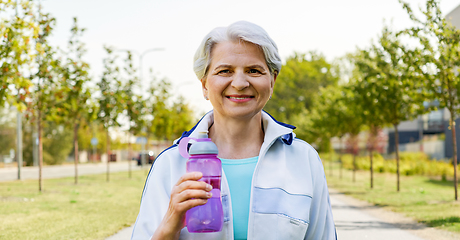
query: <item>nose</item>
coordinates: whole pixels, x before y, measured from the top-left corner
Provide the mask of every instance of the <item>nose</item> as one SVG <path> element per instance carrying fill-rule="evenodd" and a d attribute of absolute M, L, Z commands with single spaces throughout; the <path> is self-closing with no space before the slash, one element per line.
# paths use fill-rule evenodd
<path fill-rule="evenodd" d="M 231 85 L 234 88 L 238 90 L 242 90 L 248 87 L 249 87 L 250 84 L 248 80 L 247 81 L 247 76 L 242 72 L 236 72 L 233 76 L 232 82 Z"/>

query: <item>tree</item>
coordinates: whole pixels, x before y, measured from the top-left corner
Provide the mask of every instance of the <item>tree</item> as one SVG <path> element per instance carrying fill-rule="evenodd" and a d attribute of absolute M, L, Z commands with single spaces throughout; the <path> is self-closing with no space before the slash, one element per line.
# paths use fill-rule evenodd
<path fill-rule="evenodd" d="M 56 96 L 55 92 L 59 87 L 60 81 L 58 69 L 60 69 L 60 62 L 57 58 L 55 49 L 47 42 L 56 20 L 48 14 L 41 13 L 41 6 L 39 6 L 39 15 L 37 19 L 39 28 L 35 51 L 36 51 L 36 63 L 37 71 L 31 75 L 32 81 L 34 84 L 34 91 L 30 94 L 29 111 L 33 113 L 38 129 L 38 149 L 39 171 L 39 191 L 42 191 L 42 177 L 43 155 L 43 143 L 42 139 L 43 123 L 46 120 L 55 120 L 53 113 L 53 106 L 56 101 L 55 96 Z"/>
<path fill-rule="evenodd" d="M 110 153 L 110 141 L 109 128 L 119 126 L 118 118 L 123 109 L 125 102 L 122 96 L 122 92 L 120 88 L 122 85 L 119 68 L 115 62 L 117 58 L 114 54 L 112 48 L 108 47 L 103 47 L 107 53 L 107 57 L 103 60 L 104 64 L 104 71 L 100 82 L 97 83 L 100 91 L 100 96 L 98 100 L 99 109 L 97 115 L 98 120 L 102 123 L 106 132 L 107 143 L 106 147 L 107 159 L 107 181 L 109 181 L 109 166 L 111 156 Z"/>
<path fill-rule="evenodd" d="M 372 68 L 367 64 L 369 60 L 368 58 L 371 54 L 365 50 L 358 50 L 356 54 L 352 56 L 350 55 L 349 59 L 354 63 L 355 69 L 353 72 L 353 77 L 351 81 L 351 89 L 355 94 L 356 100 L 362 109 L 362 111 L 358 112 L 364 120 L 365 124 L 368 128 L 369 133 L 367 143 L 367 148 L 369 153 L 370 165 L 370 185 L 373 189 L 373 152 L 376 148 L 379 131 L 387 124 L 383 110 L 381 106 L 385 96 L 380 92 L 385 91 L 385 88 L 381 86 L 381 80 L 378 78 L 379 72 Z M 386 30 L 384 29 L 384 35 Z"/>
<path fill-rule="evenodd" d="M 147 122 L 147 139 L 152 134 L 154 138 L 162 140 L 171 140 L 171 118 L 172 116 L 168 105 L 168 101 L 170 101 L 171 95 L 171 83 L 166 79 L 159 79 L 153 78 L 149 89 L 148 90 L 148 98 L 147 103 L 148 113 L 151 114 L 151 120 Z"/>
<path fill-rule="evenodd" d="M 74 22 L 71 31 L 71 36 L 68 45 L 68 52 L 66 52 L 66 59 L 61 70 L 63 80 L 59 90 L 56 94 L 56 96 L 59 100 L 56 107 L 52 109 L 56 109 L 56 115 L 60 117 L 59 121 L 65 123 L 73 128 L 74 161 L 75 165 L 75 184 L 78 184 L 78 167 L 77 169 L 79 158 L 78 131 L 83 119 L 88 119 L 88 112 L 89 110 L 88 101 L 91 96 L 90 89 L 85 85 L 91 80 L 88 73 L 89 65 L 82 58 L 86 51 L 80 38 L 86 29 L 78 28 L 77 18 L 73 18 Z"/>
<path fill-rule="evenodd" d="M 171 138 L 175 139 L 180 137 L 184 131 L 187 131 L 192 128 L 195 121 L 195 120 L 193 116 L 193 112 L 190 107 L 185 101 L 185 99 L 181 96 L 179 96 L 176 102 L 174 102 L 171 108 L 171 121 L 172 125 Z"/>
<path fill-rule="evenodd" d="M 28 76 L 34 57 L 33 51 L 35 42 L 38 37 L 38 26 L 34 12 L 34 4 L 30 1 L 21 1 L 17 0 L 14 4 L 12 1 L 0 1 L 0 107 L 4 107 L 6 102 L 11 106 L 15 106 L 18 111 L 18 123 L 21 123 L 22 114 L 26 108 L 26 100 L 30 92 L 30 88 L 32 84 Z M 18 144 L 16 148 L 18 164 L 18 178 L 20 178 L 20 172 L 22 161 L 22 126 L 17 126 L 18 132 Z M 11 14 L 15 11 L 15 15 Z"/>
<path fill-rule="evenodd" d="M 72 131 L 70 130 L 64 125 L 52 121 L 48 121 L 43 124 L 43 135 L 42 139 L 43 145 L 43 162 L 49 165 L 55 165 L 60 164 L 66 160 L 72 150 Z"/>
<path fill-rule="evenodd" d="M 172 100 L 173 96 L 171 94 L 171 84 L 167 78 L 157 79 L 156 77 L 152 77 L 152 81 L 148 91 L 148 96 L 146 102 L 146 114 L 144 115 L 148 140 L 151 136 L 154 138 L 160 140 L 171 140 L 180 137 L 184 131 L 188 130 L 192 127 L 195 120 L 193 116 L 193 112 L 182 96 L 174 97 L 176 101 Z"/>
<path fill-rule="evenodd" d="M 452 130 L 453 157 L 455 200 L 458 200 L 457 150 L 455 119 L 458 118 L 460 110 L 460 77 L 459 73 L 460 59 L 460 30 L 456 28 L 446 21 L 441 12 L 439 5 L 439 1 L 433 0 L 426 1 L 426 9 L 421 11 L 423 15 L 423 19 L 417 17 L 411 8 L 405 1 L 399 0 L 416 26 L 401 32 L 417 39 L 421 47 L 416 49 L 408 58 L 416 73 L 424 77 L 424 86 L 431 95 L 431 100 L 435 99 L 439 101 L 439 107 L 448 109 L 450 113 L 450 126 Z"/>
<path fill-rule="evenodd" d="M 354 115 L 350 115 L 345 99 L 345 92 L 346 90 L 344 86 L 335 86 L 331 85 L 325 88 L 321 88 L 314 108 L 311 114 L 312 124 L 313 125 L 307 128 L 314 130 L 316 135 L 322 137 L 319 146 L 319 150 L 327 150 L 329 147 L 331 137 L 338 137 L 342 143 L 343 136 L 348 133 L 348 125 L 353 123 L 354 119 Z M 342 171 L 342 155 L 343 151 L 340 151 L 339 160 L 341 165 L 340 176 Z M 301 127 L 307 127 L 306 125 Z"/>
<path fill-rule="evenodd" d="M 302 124 L 302 118 L 296 117 L 297 115 L 311 111 L 320 88 L 332 85 L 337 85 L 339 78 L 336 73 L 337 71 L 336 66 L 326 61 L 325 56 L 311 51 L 309 54 L 300 54 L 296 53 L 292 56 L 287 58 L 286 62 L 282 67 L 281 71 L 276 81 L 272 98 L 266 105 L 264 109 L 275 117 L 279 121 L 287 122 L 294 125 Z M 304 129 L 296 129 L 297 136 L 311 142 L 309 138 L 311 135 Z"/>
<path fill-rule="evenodd" d="M 16 106 L 20 112 L 26 110 L 26 98 L 29 93 L 29 89 L 32 84 L 26 73 L 29 69 L 31 63 L 34 59 L 33 53 L 35 40 L 38 38 L 38 25 L 35 18 L 33 2 L 27 1 L 22 1 L 14 3 L 11 1 L 6 1 L 0 0 L 0 91 L 0 106 L 5 106 L 6 101 Z M 16 11 L 13 17 L 10 13 Z"/>
<path fill-rule="evenodd" d="M 0 149 L 0 161 L 2 161 L 1 159 L 3 155 L 8 155 L 10 154 L 10 150 L 15 148 L 15 142 L 11 139 L 15 139 L 15 120 L 14 122 L 15 117 L 9 109 L 4 107 L 0 107 L 0 146 L 2 146 Z"/>
<path fill-rule="evenodd" d="M 424 112 L 423 99 L 420 92 L 423 90 L 420 79 L 414 70 L 414 67 L 407 60 L 407 56 L 411 55 L 411 51 L 403 45 L 397 35 L 386 26 L 382 32 L 377 44 L 373 44 L 369 50 L 360 50 L 359 57 L 355 59 L 357 67 L 363 75 L 362 79 L 358 79 L 357 84 L 359 84 L 356 89 L 359 93 L 361 101 L 373 101 L 372 105 L 375 116 L 369 119 L 368 123 L 372 127 L 376 127 L 381 123 L 379 117 L 383 116 L 385 120 L 385 124 L 392 124 L 395 130 L 395 138 L 397 169 L 397 191 L 400 190 L 399 146 L 398 125 L 403 121 L 411 119 Z M 367 109 L 368 112 L 367 117 L 374 113 Z"/>
<path fill-rule="evenodd" d="M 356 163 L 356 157 L 359 152 L 359 134 L 363 129 L 365 121 L 360 113 L 363 111 L 360 104 L 359 99 L 356 95 L 351 89 L 350 85 L 343 88 L 342 98 L 339 100 L 346 106 L 343 110 L 343 117 L 345 133 L 349 135 L 346 143 L 348 151 L 353 154 L 353 182 L 355 182 L 355 176 L 357 168 Z"/>
<path fill-rule="evenodd" d="M 122 97 L 126 103 L 125 108 L 128 119 L 129 125 L 129 135 L 135 135 L 141 133 L 142 129 L 145 125 L 145 122 L 143 116 L 145 113 L 145 101 L 140 93 L 139 83 L 139 79 L 136 75 L 136 70 L 133 65 L 132 57 L 132 53 L 128 50 L 128 55 L 125 61 L 125 67 L 124 69 L 128 77 L 127 81 L 123 85 Z M 129 172 L 129 177 L 131 177 L 131 161 L 132 151 L 131 140 L 128 143 L 129 152 L 128 156 Z M 136 94 L 136 90 L 139 92 Z"/>

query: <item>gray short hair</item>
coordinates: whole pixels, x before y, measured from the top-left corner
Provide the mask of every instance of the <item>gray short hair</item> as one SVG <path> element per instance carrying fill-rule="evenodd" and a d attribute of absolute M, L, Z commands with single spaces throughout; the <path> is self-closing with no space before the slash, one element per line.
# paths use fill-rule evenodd
<path fill-rule="evenodd" d="M 281 69 L 281 61 L 276 44 L 269 36 L 265 30 L 258 25 L 245 21 L 238 21 L 227 27 L 219 27 L 214 29 L 206 35 L 196 52 L 194 58 L 194 70 L 196 75 L 201 81 L 207 74 L 211 59 L 210 57 L 213 46 L 219 42 L 230 41 L 244 41 L 252 43 L 259 46 L 263 52 L 266 63 L 272 75 L 277 75 Z"/>

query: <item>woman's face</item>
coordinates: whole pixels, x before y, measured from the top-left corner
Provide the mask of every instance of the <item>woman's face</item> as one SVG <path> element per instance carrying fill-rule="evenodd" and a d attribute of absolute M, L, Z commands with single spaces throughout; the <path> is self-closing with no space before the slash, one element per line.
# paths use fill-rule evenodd
<path fill-rule="evenodd" d="M 214 109 L 214 114 L 218 114 L 222 117 L 245 119 L 251 118 L 260 112 L 268 100 L 272 93 L 276 77 L 272 76 L 266 63 L 262 50 L 257 45 L 247 42 L 242 41 L 238 42 L 222 42 L 215 45 L 212 50 L 211 55 L 211 62 L 209 67 L 207 76 L 202 80 L 203 95 L 209 99 Z"/>

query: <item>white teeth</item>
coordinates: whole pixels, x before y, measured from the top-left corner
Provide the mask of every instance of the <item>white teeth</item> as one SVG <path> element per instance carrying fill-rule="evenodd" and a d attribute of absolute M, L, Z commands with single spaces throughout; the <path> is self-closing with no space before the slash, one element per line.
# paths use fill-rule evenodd
<path fill-rule="evenodd" d="M 247 99 L 249 97 L 229 97 L 230 99 L 234 99 L 239 100 Z"/>

